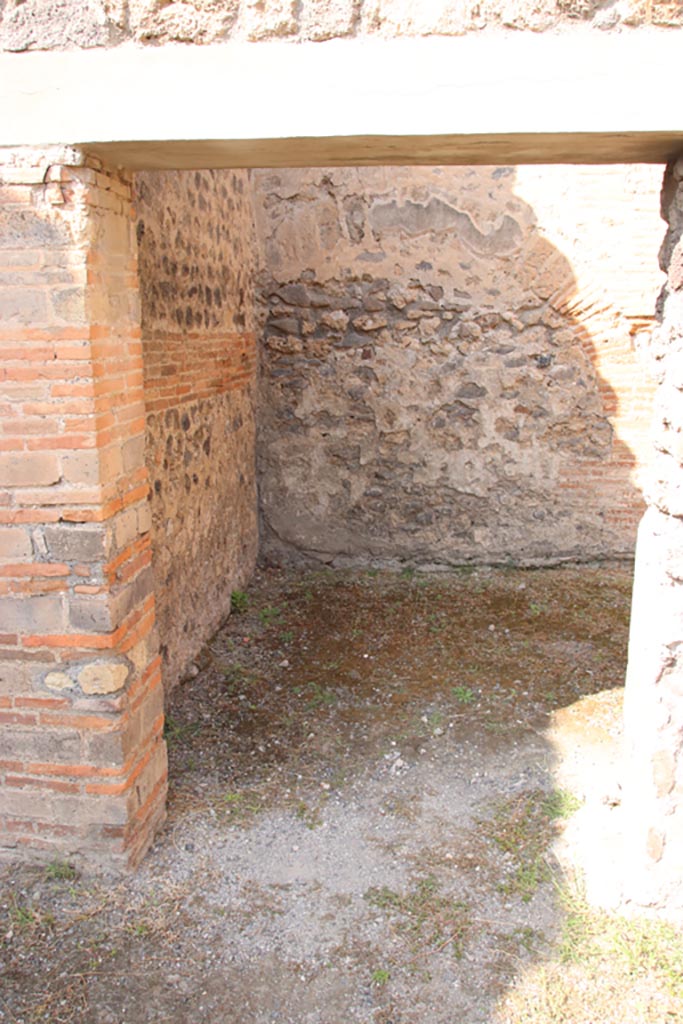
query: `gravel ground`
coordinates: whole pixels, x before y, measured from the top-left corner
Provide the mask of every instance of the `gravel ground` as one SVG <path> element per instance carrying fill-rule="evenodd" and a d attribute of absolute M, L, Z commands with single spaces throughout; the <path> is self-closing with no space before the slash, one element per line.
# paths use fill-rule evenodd
<path fill-rule="evenodd" d="M 630 566 L 586 566 L 547 570 L 460 570 L 442 574 L 260 570 L 246 594 L 233 594 L 235 610 L 168 701 L 167 720 L 171 786 L 167 824 L 139 872 L 123 879 L 87 877 L 64 863 L 0 867 L 0 1021 L 21 1024 L 40 1021 L 115 1024 L 226 1022 L 241 1024 L 479 1024 L 505 1020 L 502 1002 L 511 985 L 552 950 L 563 921 L 556 891 L 596 853 L 590 841 L 618 809 L 619 730 L 631 581 Z M 618 901 L 618 891 L 606 885 L 606 899 Z"/>

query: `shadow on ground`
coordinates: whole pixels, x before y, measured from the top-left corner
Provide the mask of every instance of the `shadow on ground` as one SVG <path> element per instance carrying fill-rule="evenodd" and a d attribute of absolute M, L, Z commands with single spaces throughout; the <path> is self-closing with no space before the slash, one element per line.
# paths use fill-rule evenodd
<path fill-rule="evenodd" d="M 545 570 L 471 570 L 438 574 L 364 572 L 260 573 L 247 594 L 233 594 L 235 612 L 202 653 L 191 675 L 172 695 L 166 720 L 172 781 L 167 825 L 140 873 L 121 882 L 81 878 L 66 864 L 7 870 L 1 875 L 2 930 L 0 1019 L 18 1024 L 41 1021 L 104 1024 L 227 1022 L 234 1024 L 418 1024 L 613 1020 L 618 997 L 643 1008 L 631 1021 L 682 1020 L 680 993 L 666 986 L 676 975 L 681 938 L 667 932 L 664 961 L 634 951 L 622 937 L 607 952 L 611 973 L 597 944 L 609 920 L 588 912 L 571 874 L 574 823 L 587 807 L 618 803 L 618 788 L 610 782 L 617 761 L 630 589 L 630 568 L 602 566 Z"/>

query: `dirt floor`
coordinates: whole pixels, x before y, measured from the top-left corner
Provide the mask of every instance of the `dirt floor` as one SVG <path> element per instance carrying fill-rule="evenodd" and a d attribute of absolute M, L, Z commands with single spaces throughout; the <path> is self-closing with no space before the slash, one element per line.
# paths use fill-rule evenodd
<path fill-rule="evenodd" d="M 622 963 L 601 1003 L 570 1002 L 605 980 L 594 938 L 606 931 L 585 904 L 581 880 L 582 859 L 603 856 L 607 868 L 595 876 L 606 902 L 618 902 L 601 823 L 618 811 L 619 733 L 631 581 L 628 565 L 544 570 L 461 570 L 441 574 L 260 571 L 246 593 L 233 594 L 234 613 L 201 654 L 187 679 L 173 693 L 166 712 L 171 784 L 167 824 L 139 873 L 123 880 L 82 877 L 67 863 L 0 870 L 0 1022 L 119 1024 L 229 1022 L 237 1024 L 467 1024 L 567 1021 L 683 1021 L 681 994 L 668 976 L 677 972 L 678 936 L 667 932 L 664 963 Z"/>

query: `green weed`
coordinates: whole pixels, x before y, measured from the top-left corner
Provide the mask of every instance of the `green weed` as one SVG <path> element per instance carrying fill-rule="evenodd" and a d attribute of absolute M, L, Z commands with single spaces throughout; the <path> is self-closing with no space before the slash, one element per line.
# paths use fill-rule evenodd
<path fill-rule="evenodd" d="M 558 948 L 540 964 L 520 976 L 499 1005 L 500 1019 L 518 1024 L 584 1024 L 588 1022 L 636 1021 L 640 1024 L 680 1023 L 683 1019 L 683 930 L 671 924 L 649 918 L 623 917 L 591 909 L 582 893 L 565 885 L 559 892 L 566 915 Z"/>
<path fill-rule="evenodd" d="M 175 743 L 181 743 L 199 731 L 201 727 L 199 723 L 189 723 L 181 724 L 175 721 L 168 713 L 165 718 L 163 734 L 166 741 L 169 746 Z"/>
<path fill-rule="evenodd" d="M 558 951 L 562 963 L 589 964 L 608 959 L 611 963 L 620 965 L 630 977 L 657 975 L 663 980 L 670 993 L 677 999 L 683 999 L 683 929 L 665 921 L 641 917 L 623 917 L 592 909 L 581 892 L 566 887 L 559 893 L 567 914 Z"/>
<path fill-rule="evenodd" d="M 432 874 L 421 879 L 405 894 L 400 894 L 386 886 L 369 889 L 363 896 L 372 905 L 398 918 L 399 928 L 406 936 L 413 951 L 421 954 L 425 952 L 438 952 L 447 948 L 458 959 L 462 956 L 465 940 L 470 924 L 468 905 L 441 894 L 439 881 Z"/>
<path fill-rule="evenodd" d="M 530 926 L 520 926 L 511 932 L 511 936 L 527 953 L 535 953 L 543 940 L 543 935 Z"/>
<path fill-rule="evenodd" d="M 239 665 L 235 664 L 222 667 L 222 672 L 223 678 L 228 688 L 233 687 L 240 683 L 244 680 L 245 674 L 244 669 Z"/>
<path fill-rule="evenodd" d="M 10 898 L 10 919 L 14 927 L 21 929 L 25 929 L 33 926 L 37 924 L 39 919 L 37 912 L 28 904 L 17 902 L 16 898 L 12 895 Z"/>
<path fill-rule="evenodd" d="M 307 695 L 307 700 L 305 706 L 305 710 L 309 711 L 314 710 L 323 706 L 332 706 L 336 701 L 336 696 L 334 692 L 327 687 L 323 687 L 314 681 L 310 681 L 304 685 L 298 685 L 293 688 L 293 692 L 299 696 Z"/>
<path fill-rule="evenodd" d="M 151 927 L 149 923 L 144 921 L 130 926 L 130 930 L 133 935 L 137 937 L 147 937 L 151 932 Z"/>
<path fill-rule="evenodd" d="M 77 875 L 76 869 L 71 865 L 66 862 L 57 861 L 53 861 L 46 866 L 45 871 L 45 877 L 50 880 L 67 881 L 72 881 L 76 879 Z"/>
<path fill-rule="evenodd" d="M 239 590 L 234 590 L 231 594 L 231 611 L 237 614 L 242 614 L 247 611 L 249 604 L 249 599 L 246 592 Z"/>
<path fill-rule="evenodd" d="M 235 822 L 243 822 L 261 810 L 263 805 L 261 795 L 250 791 L 241 792 L 233 791 L 226 791 L 221 798 L 221 810 L 228 815 L 229 820 Z"/>
<path fill-rule="evenodd" d="M 295 810 L 295 815 L 308 829 L 312 830 L 318 827 L 323 823 L 318 808 L 311 808 L 304 800 L 300 800 L 296 803 Z"/>
<path fill-rule="evenodd" d="M 549 794 L 538 790 L 520 794 L 500 805 L 492 820 L 482 823 L 484 834 L 512 859 L 513 868 L 510 877 L 500 884 L 501 891 L 507 895 L 517 895 L 525 902 L 529 902 L 541 884 L 552 877 L 546 854 L 555 833 L 558 819 L 568 816 L 573 805 L 569 795 L 560 790 Z"/>
<path fill-rule="evenodd" d="M 422 723 L 427 725 L 431 731 L 442 728 L 445 720 L 444 713 L 438 709 L 434 709 L 421 718 Z"/>
<path fill-rule="evenodd" d="M 552 820 L 567 819 L 579 810 L 583 802 L 569 791 L 562 789 L 557 789 L 546 795 L 543 801 L 543 809 L 545 814 Z"/>

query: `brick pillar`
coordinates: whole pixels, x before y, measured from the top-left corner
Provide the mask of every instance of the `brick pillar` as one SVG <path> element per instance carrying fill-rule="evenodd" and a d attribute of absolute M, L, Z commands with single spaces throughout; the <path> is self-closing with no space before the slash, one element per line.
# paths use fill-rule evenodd
<path fill-rule="evenodd" d="M 659 260 L 668 278 L 658 304 L 659 325 L 653 339 L 652 362 L 657 383 L 653 429 L 654 454 L 646 494 L 648 509 L 639 528 L 625 704 L 626 766 L 623 804 L 626 834 L 626 897 L 638 905 L 683 911 L 683 159 L 667 167 L 662 194 L 662 214 L 669 227 Z"/>
<path fill-rule="evenodd" d="M 0 151 L 0 630 L 0 846 L 45 851 L 46 856 L 80 857 L 89 863 L 134 864 L 142 857 L 163 817 L 166 786 L 166 752 L 162 737 L 163 707 L 151 568 L 148 483 L 144 460 L 144 394 L 130 182 L 117 173 L 84 163 L 77 151 Z"/>

